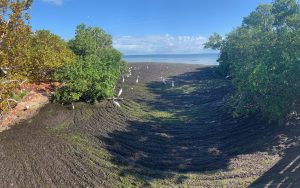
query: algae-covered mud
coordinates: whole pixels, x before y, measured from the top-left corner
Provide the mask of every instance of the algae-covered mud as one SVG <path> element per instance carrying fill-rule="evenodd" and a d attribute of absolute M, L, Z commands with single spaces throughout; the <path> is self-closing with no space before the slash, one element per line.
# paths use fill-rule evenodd
<path fill-rule="evenodd" d="M 215 67 L 208 67 L 197 65 L 165 64 L 150 64 L 129 64 L 132 68 L 132 75 L 119 83 L 118 87 L 123 89 L 122 98 L 119 102 L 122 107 L 118 107 L 109 100 L 92 105 L 81 103 L 75 104 L 75 110 L 70 106 L 64 106 L 57 104 L 50 104 L 44 107 L 36 117 L 20 124 L 11 129 L 0 134 L 0 187 L 249 187 L 300 187 L 300 151 L 299 147 L 300 133 L 299 121 L 291 121 L 285 126 L 272 125 L 264 121 L 259 115 L 234 119 L 226 109 L 225 102 L 232 89 L 230 81 L 218 75 Z"/>

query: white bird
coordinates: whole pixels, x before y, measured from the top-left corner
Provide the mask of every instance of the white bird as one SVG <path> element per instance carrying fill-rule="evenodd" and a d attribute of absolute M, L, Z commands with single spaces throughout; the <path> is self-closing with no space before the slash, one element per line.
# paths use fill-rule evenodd
<path fill-rule="evenodd" d="M 136 83 L 140 82 L 139 81 L 139 76 L 137 76 Z"/>
<path fill-rule="evenodd" d="M 164 77 L 162 77 L 162 81 L 165 85 L 166 83 L 166 81 Z"/>
<path fill-rule="evenodd" d="M 119 91 L 117 97 L 118 95 L 118 99 L 121 95 L 122 93 L 122 87 Z"/>
<path fill-rule="evenodd" d="M 125 81 L 124 74 L 122 77 L 122 81 L 124 84 Z"/>
<path fill-rule="evenodd" d="M 75 107 L 73 103 L 71 103 L 73 111 L 75 108 Z"/>
<path fill-rule="evenodd" d="M 176 86 L 175 85 L 174 81 L 172 81 L 172 87 Z"/>
<path fill-rule="evenodd" d="M 113 102 L 116 106 L 121 107 L 119 103 L 117 101 L 113 100 Z"/>
<path fill-rule="evenodd" d="M 127 75 L 127 79 L 128 78 L 132 75 L 131 70 L 130 68 Z"/>
<path fill-rule="evenodd" d="M 147 64 L 146 68 L 149 69 L 149 66 Z"/>
<path fill-rule="evenodd" d="M 230 78 L 229 74 L 228 76 L 227 74 L 226 79 Z"/>

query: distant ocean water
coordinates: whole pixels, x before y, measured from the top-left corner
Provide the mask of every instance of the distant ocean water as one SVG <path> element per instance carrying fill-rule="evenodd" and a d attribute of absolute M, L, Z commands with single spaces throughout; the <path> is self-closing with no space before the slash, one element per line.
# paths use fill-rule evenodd
<path fill-rule="evenodd" d="M 168 63 L 177 63 L 196 64 L 214 65 L 218 65 L 217 58 L 218 60 L 218 54 L 216 53 L 210 53 L 206 54 L 168 54 L 142 55 L 125 55 L 124 58 L 127 62 L 131 63 L 140 62 L 149 62 Z"/>

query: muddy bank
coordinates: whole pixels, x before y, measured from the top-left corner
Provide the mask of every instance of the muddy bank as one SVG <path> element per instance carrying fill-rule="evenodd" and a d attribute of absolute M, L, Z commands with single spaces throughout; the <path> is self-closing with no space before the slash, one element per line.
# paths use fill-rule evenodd
<path fill-rule="evenodd" d="M 125 77 L 125 82 L 120 81 L 118 88 L 123 88 L 121 108 L 116 107 L 111 101 L 103 101 L 95 105 L 89 105 L 81 103 L 75 104 L 75 110 L 68 106 L 63 106 L 56 104 L 49 104 L 42 108 L 38 115 L 0 134 L 0 187 L 144 187 L 181 187 L 185 186 L 196 187 L 262 187 L 269 184 L 273 186 L 278 185 L 294 187 L 299 186 L 300 160 L 299 140 L 300 130 L 298 122 L 291 124 L 287 127 L 280 127 L 276 125 L 268 125 L 259 115 L 234 119 L 224 109 L 224 99 L 232 89 L 230 82 L 217 74 L 215 67 L 207 67 L 199 65 L 164 64 L 129 64 L 132 68 L 132 74 L 129 78 Z"/>

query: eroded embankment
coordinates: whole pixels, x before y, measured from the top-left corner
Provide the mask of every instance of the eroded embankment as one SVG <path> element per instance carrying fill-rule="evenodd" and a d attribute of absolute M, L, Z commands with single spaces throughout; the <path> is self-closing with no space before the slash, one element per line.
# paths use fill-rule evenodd
<path fill-rule="evenodd" d="M 258 116 L 242 117 L 234 120 L 224 107 L 224 99 L 232 89 L 229 81 L 219 76 L 215 71 L 215 67 L 202 67 L 198 65 L 154 64 L 132 64 L 132 76 L 125 79 L 125 83 L 118 84 L 124 91 L 123 95 L 124 100 L 120 101 L 121 108 L 115 107 L 111 101 L 104 101 L 94 106 L 80 103 L 75 104 L 75 109 L 55 104 L 48 105 L 42 109 L 38 116 L 17 126 L 10 130 L 0 134 L 0 182 L 2 187 L 14 186 L 19 187 L 49 187 L 53 186 L 62 187 L 144 187 L 148 186 L 157 187 L 181 187 L 185 186 L 196 187 L 244 187 L 251 185 L 261 187 L 269 183 L 272 186 L 281 183 L 283 187 L 287 185 L 298 186 L 300 169 L 299 148 L 299 127 L 297 122 L 286 127 L 280 127 L 276 125 L 269 125 Z M 135 82 L 139 74 L 139 82 Z"/>

